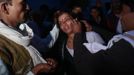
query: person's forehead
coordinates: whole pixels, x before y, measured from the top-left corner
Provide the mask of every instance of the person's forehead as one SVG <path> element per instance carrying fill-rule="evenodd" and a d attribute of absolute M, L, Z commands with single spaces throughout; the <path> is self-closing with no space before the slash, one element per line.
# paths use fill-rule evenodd
<path fill-rule="evenodd" d="M 21 3 L 21 2 L 25 2 L 27 0 L 12 0 L 12 2 Z"/>
<path fill-rule="evenodd" d="M 60 18 L 63 19 L 70 17 L 71 17 L 69 14 L 65 13 L 61 15 Z"/>

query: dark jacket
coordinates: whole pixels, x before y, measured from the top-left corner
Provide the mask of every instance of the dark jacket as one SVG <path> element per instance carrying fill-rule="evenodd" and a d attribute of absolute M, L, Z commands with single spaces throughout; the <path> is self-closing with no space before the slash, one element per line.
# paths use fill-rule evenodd
<path fill-rule="evenodd" d="M 74 45 L 78 47 L 74 47 L 75 49 L 74 55 L 74 59 L 76 70 L 78 74 L 79 75 L 134 75 L 134 49 L 130 43 L 122 39 L 119 41 L 115 43 L 114 44 L 112 47 L 104 51 L 105 50 L 102 50 L 94 54 L 92 54 L 88 51 L 86 49 L 83 45 L 80 45 L 85 41 L 87 40 L 83 39 L 82 35 L 78 35 L 75 40 L 76 40 L 75 42 L 76 44 Z"/>

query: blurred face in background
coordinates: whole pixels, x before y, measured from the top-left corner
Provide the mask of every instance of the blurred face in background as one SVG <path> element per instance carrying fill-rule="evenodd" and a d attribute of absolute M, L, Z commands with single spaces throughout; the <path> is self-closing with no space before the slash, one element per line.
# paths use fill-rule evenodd
<path fill-rule="evenodd" d="M 91 13 L 90 13 L 92 17 L 94 17 L 95 18 L 99 16 L 99 13 L 97 9 L 93 8 L 92 10 L 91 8 Z"/>
<path fill-rule="evenodd" d="M 73 8 L 72 11 L 73 13 L 77 14 L 82 13 L 82 8 L 81 7 L 77 7 L 77 6 Z"/>

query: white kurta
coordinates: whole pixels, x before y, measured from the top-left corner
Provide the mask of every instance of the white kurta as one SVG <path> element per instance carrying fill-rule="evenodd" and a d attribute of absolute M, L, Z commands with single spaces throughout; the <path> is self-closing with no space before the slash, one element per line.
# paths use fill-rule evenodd
<path fill-rule="evenodd" d="M 42 58 L 40 54 L 33 46 L 29 45 L 31 39 L 33 35 L 32 29 L 29 28 L 26 24 L 22 24 L 20 25 L 20 29 L 23 30 L 25 26 L 26 28 L 27 33 L 28 31 L 28 36 L 23 36 L 22 34 L 10 27 L 5 25 L 1 22 L 0 23 L 0 34 L 13 41 L 18 44 L 23 46 L 25 49 L 26 47 L 26 49 L 29 53 L 33 61 L 34 65 L 34 66 L 41 63 L 46 63 L 46 61 Z"/>

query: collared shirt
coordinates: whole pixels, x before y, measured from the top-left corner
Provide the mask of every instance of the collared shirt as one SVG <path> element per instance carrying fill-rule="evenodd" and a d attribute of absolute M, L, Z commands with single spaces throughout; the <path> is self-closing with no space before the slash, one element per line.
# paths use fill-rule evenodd
<path fill-rule="evenodd" d="M 119 18 L 116 30 L 117 33 L 123 33 L 122 24 L 121 25 L 121 20 Z"/>
<path fill-rule="evenodd" d="M 134 47 L 134 30 L 130 31 L 124 33 L 125 36 L 127 36 L 126 38 L 123 38 L 127 41 Z M 127 35 L 128 35 L 128 36 Z M 130 36 L 130 37 L 129 36 Z M 132 37 L 132 38 L 131 38 Z"/>
<path fill-rule="evenodd" d="M 129 34 L 133 36 L 134 36 L 134 30 L 130 31 L 124 33 Z"/>

